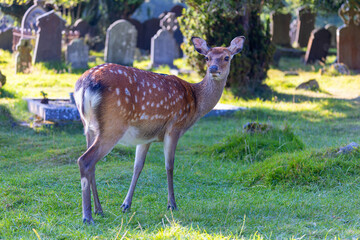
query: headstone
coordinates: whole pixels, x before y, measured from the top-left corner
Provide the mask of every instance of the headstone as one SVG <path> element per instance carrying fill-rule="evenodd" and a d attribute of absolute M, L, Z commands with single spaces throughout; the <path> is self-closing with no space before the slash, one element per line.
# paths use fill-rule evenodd
<path fill-rule="evenodd" d="M 290 30 L 289 34 L 291 46 L 292 45 L 294 44 L 296 40 L 297 24 L 297 19 L 294 19 L 290 24 Z"/>
<path fill-rule="evenodd" d="M 353 1 L 348 1 L 342 5 L 339 11 L 339 16 L 341 17 L 345 24 L 337 29 L 337 59 L 338 63 L 343 63 L 349 67 L 349 69 L 360 71 L 360 21 L 360 4 Z"/>
<path fill-rule="evenodd" d="M 73 69 L 86 68 L 88 67 L 89 52 L 89 48 L 88 47 L 82 39 L 73 39 L 67 47 L 65 54 L 65 58 L 67 63 L 70 63 Z"/>
<path fill-rule="evenodd" d="M 135 27 L 131 23 L 126 20 L 119 20 L 110 25 L 110 26 L 107 30 L 105 46 L 105 62 L 112 63 L 116 63 L 124 65 L 131 65 L 133 64 L 136 45 L 137 35 L 137 31 Z"/>
<path fill-rule="evenodd" d="M 86 21 L 82 19 L 77 19 L 79 20 L 76 20 L 73 27 L 73 31 L 78 31 L 80 33 L 80 37 L 85 37 L 85 35 L 89 33 L 91 28 L 91 27 Z"/>
<path fill-rule="evenodd" d="M 305 63 L 308 64 L 313 63 L 318 60 L 324 63 L 330 47 L 331 35 L 331 33 L 327 30 L 324 28 L 320 28 L 322 29 L 316 29 L 312 31 L 308 44 L 307 51 L 305 55 Z"/>
<path fill-rule="evenodd" d="M 175 16 L 178 17 L 182 16 L 182 14 L 184 7 L 183 5 L 178 4 L 176 5 L 175 6 L 171 8 L 170 12 L 176 13 L 175 14 Z"/>
<path fill-rule="evenodd" d="M 135 19 L 127 19 L 127 21 L 128 21 L 133 25 L 134 25 L 137 31 L 137 46 L 135 47 L 140 48 L 141 48 L 141 42 L 144 38 L 144 32 L 142 23 Z"/>
<path fill-rule="evenodd" d="M 297 26 L 296 39 L 295 44 L 302 48 L 307 46 L 310 35 L 313 29 L 314 29 L 315 23 L 316 14 L 312 12 L 310 8 L 306 7 L 302 7 L 298 9 L 298 14 L 297 12 L 298 18 L 298 22 Z"/>
<path fill-rule="evenodd" d="M 151 44 L 151 39 L 157 32 L 161 27 L 160 26 L 160 19 L 156 18 L 153 18 L 148 20 L 143 23 L 143 28 L 142 28 L 144 32 L 143 34 L 144 36 L 143 40 L 138 44 L 139 48 L 146 50 L 150 50 Z"/>
<path fill-rule="evenodd" d="M 161 21 L 160 26 L 161 24 L 162 29 L 158 31 L 156 35 L 151 39 L 151 64 L 153 67 L 157 67 L 161 65 L 168 65 L 172 68 L 175 68 L 173 61 L 178 54 L 178 49 L 176 41 L 173 35 L 173 31 L 177 28 L 176 24 L 176 20 L 175 13 L 169 12 Z"/>
<path fill-rule="evenodd" d="M 39 29 L 37 33 L 35 49 L 34 54 L 34 63 L 40 62 L 57 61 L 61 61 L 61 51 L 62 31 L 65 27 L 65 20 L 59 16 L 53 11 L 44 14 L 37 18 L 37 26 Z"/>
<path fill-rule="evenodd" d="M 331 48 L 335 48 L 337 47 L 336 40 L 336 35 L 337 27 L 333 25 L 329 24 L 328 23 L 325 27 L 325 29 L 329 31 L 331 34 L 330 46 Z"/>
<path fill-rule="evenodd" d="M 271 18 L 270 30 L 272 37 L 272 42 L 277 45 L 279 45 L 285 47 L 291 47 L 289 32 L 290 32 L 290 27 L 291 15 L 290 13 L 286 14 L 284 14 L 277 12 L 272 12 L 271 15 L 270 20 Z"/>
<path fill-rule="evenodd" d="M 36 32 L 38 29 L 37 22 L 37 18 L 42 15 L 46 13 L 46 11 L 43 7 L 43 6 L 45 2 L 44 0 L 35 0 L 34 3 L 34 5 L 29 8 L 25 13 L 22 19 L 21 25 L 21 29 L 34 29 Z"/>
<path fill-rule="evenodd" d="M 12 47 L 13 33 L 13 28 L 6 28 L 8 29 L 0 30 L 0 49 L 11 51 L 12 51 Z"/>
<path fill-rule="evenodd" d="M 32 59 L 30 52 L 31 54 L 32 46 L 30 40 L 31 39 L 27 39 L 21 38 L 16 48 L 17 51 L 15 59 L 16 59 L 16 68 L 15 70 L 16 74 L 19 73 L 30 73 L 31 69 L 31 65 Z"/>

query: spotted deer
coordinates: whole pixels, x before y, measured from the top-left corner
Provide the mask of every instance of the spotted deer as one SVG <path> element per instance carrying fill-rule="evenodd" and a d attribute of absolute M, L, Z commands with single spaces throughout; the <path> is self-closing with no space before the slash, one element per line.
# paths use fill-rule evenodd
<path fill-rule="evenodd" d="M 95 178 L 95 166 L 98 161 L 109 153 L 116 144 L 136 145 L 135 161 L 132 179 L 129 190 L 121 207 L 124 212 L 130 209 L 135 188 L 138 178 L 143 168 L 147 152 L 152 142 L 164 142 L 164 152 L 168 186 L 168 209 L 177 209 L 174 195 L 173 176 L 175 150 L 179 139 L 196 121 L 210 111 L 220 99 L 229 73 L 231 60 L 235 54 L 239 53 L 242 49 L 245 38 L 241 36 L 233 39 L 229 47 L 208 47 L 206 41 L 197 37 L 192 37 L 192 42 L 195 48 L 200 54 L 205 55 L 207 70 L 205 77 L 201 82 L 194 84 L 189 83 L 175 76 L 164 75 L 110 63 L 97 66 L 85 72 L 76 83 L 74 95 L 84 128 L 87 144 L 87 151 L 77 160 L 80 170 L 82 194 L 83 222 L 93 222 L 91 207 L 91 190 L 93 194 L 95 209 L 95 214 L 102 214 L 103 212 L 98 196 Z"/>

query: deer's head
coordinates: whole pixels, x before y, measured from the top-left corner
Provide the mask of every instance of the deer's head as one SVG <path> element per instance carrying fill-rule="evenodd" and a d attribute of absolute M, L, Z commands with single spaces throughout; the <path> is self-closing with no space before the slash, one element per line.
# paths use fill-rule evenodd
<path fill-rule="evenodd" d="M 207 73 L 210 78 L 216 80 L 221 80 L 226 79 L 230 69 L 230 62 L 234 55 L 238 53 L 242 50 L 244 41 L 246 37 L 240 36 L 235 38 L 231 42 L 229 47 L 216 47 L 212 48 L 208 47 L 206 41 L 201 38 L 197 37 L 192 37 L 192 41 L 196 50 L 201 54 L 205 56 L 207 67 Z"/>

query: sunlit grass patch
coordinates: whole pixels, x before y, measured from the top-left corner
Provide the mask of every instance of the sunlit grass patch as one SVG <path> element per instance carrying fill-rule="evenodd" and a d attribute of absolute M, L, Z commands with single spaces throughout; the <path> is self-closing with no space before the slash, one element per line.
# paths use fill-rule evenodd
<path fill-rule="evenodd" d="M 248 133 L 246 132 L 238 132 L 225 138 L 219 143 L 211 146 L 207 149 L 207 153 L 215 159 L 231 161 L 241 161 L 246 163 L 250 163 L 263 160 L 274 154 L 286 152 L 291 152 L 304 149 L 304 145 L 301 141 L 291 130 L 287 125 L 282 129 L 278 129 L 270 126 L 268 130 L 261 132 Z"/>
<path fill-rule="evenodd" d="M 264 161 L 255 163 L 245 170 L 240 180 L 250 185 L 266 185 L 270 186 L 280 184 L 291 186 L 298 185 L 314 185 L 321 187 L 332 187 L 341 185 L 348 181 L 350 181 L 360 174 L 360 152 L 356 150 L 349 154 L 335 154 L 339 149 L 330 149 L 324 152 L 304 151 L 289 152 L 284 154 L 277 154 L 275 153 Z"/>

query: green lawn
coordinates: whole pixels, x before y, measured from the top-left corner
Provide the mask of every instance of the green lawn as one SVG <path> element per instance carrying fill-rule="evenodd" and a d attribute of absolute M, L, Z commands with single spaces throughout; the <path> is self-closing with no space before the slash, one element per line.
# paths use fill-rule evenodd
<path fill-rule="evenodd" d="M 135 192 L 131 212 L 123 214 L 120 208 L 131 180 L 135 147 L 118 146 L 104 159 L 97 164 L 97 179 L 99 195 L 105 213 L 104 217 L 94 216 L 95 226 L 82 224 L 80 176 L 76 160 L 86 149 L 81 123 L 77 123 L 33 129 L 18 125 L 20 121 L 31 121 L 23 97 L 40 97 L 40 91 L 46 91 L 50 98 L 67 97 L 82 71 L 69 73 L 66 65 L 54 66 L 36 65 L 31 75 L 14 75 L 14 59 L 9 53 L 0 50 L 0 69 L 7 77 L 7 83 L 0 93 L 0 239 L 233 239 L 338 239 L 360 238 L 360 151 L 345 155 L 336 155 L 338 148 L 354 141 L 360 143 L 360 102 L 353 100 L 360 92 L 359 75 L 343 76 L 320 75 L 318 67 L 303 66 L 298 60 L 283 59 L 278 67 L 270 70 L 266 82 L 274 91 L 269 100 L 259 99 L 244 100 L 233 96 L 230 91 L 225 91 L 221 102 L 247 107 L 249 109 L 227 117 L 213 117 L 202 119 L 191 128 L 181 139 L 177 148 L 174 177 L 176 198 L 179 210 L 174 212 L 166 210 L 167 202 L 166 175 L 161 143 L 152 144 Z M 250 120 L 269 124 L 273 127 L 266 133 L 244 133 L 241 127 Z M 300 83 L 314 78 L 319 82 L 321 92 L 296 91 L 295 87 Z M 297 70 L 300 76 L 284 76 L 284 70 Z M 197 74 L 183 77 L 194 82 L 201 80 Z M 148 61 L 135 63 L 139 67 L 147 67 Z M 176 64 L 183 65 L 183 61 L 177 60 Z M 102 62 L 99 58 L 92 66 Z M 168 68 L 161 68 L 164 73 Z"/>

